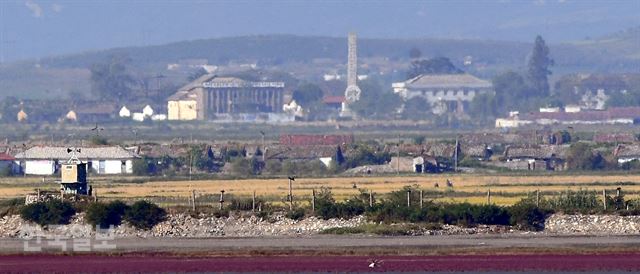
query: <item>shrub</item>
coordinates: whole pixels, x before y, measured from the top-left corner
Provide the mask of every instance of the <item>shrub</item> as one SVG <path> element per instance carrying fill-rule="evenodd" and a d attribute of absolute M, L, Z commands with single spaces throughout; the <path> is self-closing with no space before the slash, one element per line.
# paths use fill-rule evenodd
<path fill-rule="evenodd" d="M 166 215 L 165 210 L 152 203 L 145 201 L 136 201 L 125 213 L 125 220 L 135 227 L 139 229 L 143 229 L 147 230 L 151 228 L 165 219 Z"/>
<path fill-rule="evenodd" d="M 300 220 L 304 219 L 305 215 L 305 210 L 302 208 L 297 208 L 287 212 L 285 216 L 290 219 L 299 221 Z"/>
<path fill-rule="evenodd" d="M 361 200 L 356 197 L 347 201 L 343 203 L 337 203 L 333 198 L 330 190 L 323 188 L 317 195 L 316 200 L 315 215 L 323 219 L 338 218 L 344 218 L 346 219 L 363 214 L 365 211 L 365 204 Z"/>
<path fill-rule="evenodd" d="M 112 225 L 117 226 L 121 224 L 122 218 L 128 208 L 126 204 L 119 200 L 108 203 L 109 204 L 97 203 L 91 204 L 86 211 L 86 221 L 94 226 L 100 226 L 100 228 L 107 228 Z"/>
<path fill-rule="evenodd" d="M 21 209 L 20 214 L 23 219 L 34 222 L 44 227 L 53 224 L 68 224 L 71 218 L 75 213 L 76 211 L 71 203 L 65 201 L 55 200 L 51 200 L 51 201 L 34 203 L 25 206 Z"/>
<path fill-rule="evenodd" d="M 499 206 L 493 205 L 475 205 L 471 210 L 473 221 L 478 224 L 495 225 L 509 225 L 511 216 L 507 210 Z"/>
<path fill-rule="evenodd" d="M 510 223 L 520 229 L 536 231 L 540 231 L 544 229 L 544 225 L 546 218 L 552 211 L 546 211 L 532 204 L 521 201 L 512 206 L 509 210 L 511 216 Z"/>
<path fill-rule="evenodd" d="M 13 198 L 15 199 L 3 200 L 0 203 L 0 217 L 7 216 L 5 215 L 10 215 L 19 214 L 21 209 L 24 204 L 24 199 L 17 198 Z"/>

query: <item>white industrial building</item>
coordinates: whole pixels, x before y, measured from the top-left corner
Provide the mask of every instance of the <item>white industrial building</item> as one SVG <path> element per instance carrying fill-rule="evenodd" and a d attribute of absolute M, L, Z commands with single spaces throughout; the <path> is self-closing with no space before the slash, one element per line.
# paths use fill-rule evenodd
<path fill-rule="evenodd" d="M 402 82 L 393 83 L 392 86 L 394 93 L 399 94 L 405 101 L 420 97 L 426 100 L 434 114 L 442 114 L 446 112 L 464 112 L 470 102 L 479 94 L 494 93 L 493 86 L 491 82 L 478 78 L 469 74 L 436 74 L 432 75 L 424 74 Z"/>
<path fill-rule="evenodd" d="M 87 164 L 87 168 L 92 172 L 96 174 L 128 174 L 132 173 L 133 161 L 136 157 L 134 154 L 118 146 L 107 146 L 103 147 L 92 147 L 80 148 L 80 151 L 75 154 L 78 159 Z M 66 162 L 71 156 L 68 152 L 68 147 L 35 146 L 28 149 L 15 155 L 15 161 L 21 168 L 24 173 L 30 175 L 51 175 L 57 172 L 61 164 Z"/>

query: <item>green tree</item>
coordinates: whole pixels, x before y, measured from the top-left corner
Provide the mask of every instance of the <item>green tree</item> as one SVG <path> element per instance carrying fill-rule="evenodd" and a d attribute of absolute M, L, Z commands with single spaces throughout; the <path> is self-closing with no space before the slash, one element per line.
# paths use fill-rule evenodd
<path fill-rule="evenodd" d="M 377 118 L 394 117 L 397 109 L 401 106 L 402 102 L 401 98 L 390 90 L 383 89 L 380 83 L 372 79 L 368 79 L 360 82 L 359 86 L 362 92 L 359 100 L 350 105 L 351 109 L 357 113 L 360 117 L 373 119 Z"/>
<path fill-rule="evenodd" d="M 15 122 L 17 113 L 20 111 L 20 102 L 16 97 L 10 96 L 11 97 L 6 97 L 0 101 L 0 121 L 4 122 L 5 123 L 11 122 Z"/>
<path fill-rule="evenodd" d="M 478 94 L 473 100 L 470 104 L 469 108 L 469 114 L 473 117 L 475 117 L 475 120 L 481 123 L 486 123 L 490 121 L 493 121 L 498 114 L 496 108 L 497 108 L 496 99 L 493 94 Z"/>
<path fill-rule="evenodd" d="M 434 114 L 432 114 L 430 105 L 425 98 L 421 97 L 414 97 L 404 102 L 402 115 L 404 119 L 417 120 L 428 120 Z"/>
<path fill-rule="evenodd" d="M 142 200 L 136 202 L 130 207 L 125 211 L 125 220 L 135 227 L 139 229 L 143 229 L 148 230 L 157 224 L 165 220 L 166 216 L 166 211 L 155 204 Z"/>
<path fill-rule="evenodd" d="M 575 143 L 571 145 L 567 154 L 567 164 L 569 169 L 578 170 L 589 170 L 602 169 L 606 167 L 606 162 L 604 158 L 598 152 L 594 153 L 589 145 L 585 143 Z"/>
<path fill-rule="evenodd" d="M 407 76 L 409 78 L 413 78 L 420 75 L 425 74 L 456 74 L 463 73 L 463 71 L 457 68 L 448 58 L 444 57 L 435 57 L 437 58 L 418 60 L 412 62 Z"/>
<path fill-rule="evenodd" d="M 539 97 L 544 97 L 549 95 L 549 90 L 548 75 L 552 75 L 549 67 L 555 63 L 550 57 L 550 51 L 542 37 L 538 35 L 535 40 L 533 49 L 528 62 L 528 72 L 527 76 L 530 84 L 533 89 Z"/>
<path fill-rule="evenodd" d="M 119 56 L 112 56 L 106 63 L 99 63 L 92 65 L 90 69 L 91 75 L 90 79 L 92 91 L 102 99 L 115 99 L 120 101 L 124 101 L 131 98 L 132 87 L 136 82 L 133 76 L 129 72 L 126 65 L 130 62 L 130 58 Z"/>
<path fill-rule="evenodd" d="M 524 77 L 518 73 L 513 71 L 508 71 L 495 76 L 492 81 L 495 92 L 495 99 L 496 113 L 504 115 L 509 111 L 515 110 L 528 111 L 536 108 L 538 103 L 536 100 L 530 100 L 531 94 L 532 94 L 531 89 L 527 84 Z"/>
<path fill-rule="evenodd" d="M 322 100 L 323 96 L 323 91 L 317 85 L 310 83 L 304 83 L 296 88 L 293 92 L 292 97 L 296 102 L 304 107 L 308 107 Z"/>
<path fill-rule="evenodd" d="M 101 228 L 107 228 L 112 225 L 115 226 L 121 225 L 122 217 L 128 209 L 128 206 L 123 202 L 119 200 L 111 202 L 107 204 L 99 203 L 94 203 L 89 206 L 86 211 L 86 219 L 88 223 L 94 226 L 98 226 Z"/>

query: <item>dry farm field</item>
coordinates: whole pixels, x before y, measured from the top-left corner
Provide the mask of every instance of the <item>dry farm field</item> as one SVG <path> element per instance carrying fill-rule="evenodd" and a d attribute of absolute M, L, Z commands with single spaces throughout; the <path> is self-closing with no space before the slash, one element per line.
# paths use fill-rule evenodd
<path fill-rule="evenodd" d="M 343 200 L 352 197 L 362 191 L 372 191 L 377 195 L 401 189 L 405 186 L 416 186 L 424 191 L 425 199 L 449 202 L 459 202 L 482 203 L 486 202 L 487 192 L 491 190 L 491 202 L 501 205 L 511 205 L 527 195 L 538 190 L 544 195 L 553 195 L 566 190 L 587 190 L 601 193 L 604 188 L 612 195 L 617 187 L 622 187 L 627 199 L 639 198 L 640 192 L 640 175 L 556 175 L 552 174 L 536 175 L 506 175 L 438 174 L 421 176 L 347 177 L 325 178 L 297 178 L 293 184 L 293 195 L 297 201 L 309 201 L 313 189 L 318 190 L 322 187 L 330 188 L 336 200 Z M 225 195 L 248 198 L 255 192 L 260 199 L 271 202 L 281 202 L 285 200 L 288 192 L 288 178 L 219 180 L 167 181 L 149 181 L 148 178 L 95 176 L 92 183 L 101 199 L 121 199 L 130 200 L 143 198 L 152 200 L 166 205 L 187 203 L 193 189 L 203 202 L 216 202 L 221 189 L 225 191 Z M 33 177 L 9 178 L 0 179 L 0 199 L 20 197 L 37 189 L 55 191 L 57 187 L 53 180 Z M 453 187 L 446 187 L 447 180 L 452 181 Z"/>

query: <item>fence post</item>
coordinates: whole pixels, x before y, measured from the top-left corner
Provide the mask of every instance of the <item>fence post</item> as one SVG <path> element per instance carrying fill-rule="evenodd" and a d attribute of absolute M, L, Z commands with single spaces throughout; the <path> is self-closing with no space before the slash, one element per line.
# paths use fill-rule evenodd
<path fill-rule="evenodd" d="M 372 207 L 373 205 L 373 193 L 371 190 L 369 193 L 369 207 Z"/>
<path fill-rule="evenodd" d="M 196 212 L 196 199 L 195 190 L 192 190 L 191 196 L 192 202 L 192 211 L 195 212 Z"/>
<path fill-rule="evenodd" d="M 315 189 L 312 189 L 312 212 L 316 212 L 315 211 L 316 198 Z"/>
<path fill-rule="evenodd" d="M 424 190 L 420 189 L 420 209 L 424 208 L 423 207 L 423 191 Z"/>
<path fill-rule="evenodd" d="M 606 189 L 603 189 L 602 196 L 603 194 L 603 207 L 606 212 L 607 209 L 606 193 Z"/>
<path fill-rule="evenodd" d="M 410 200 L 411 202 L 410 195 L 411 191 L 409 189 L 407 192 L 407 206 L 409 209 L 410 205 Z"/>
<path fill-rule="evenodd" d="M 37 198 L 36 202 L 40 202 L 40 189 L 38 189 L 40 188 L 36 189 L 37 193 Z"/>
<path fill-rule="evenodd" d="M 256 192 L 254 189 L 252 197 L 252 212 L 255 212 L 256 206 Z"/>
<path fill-rule="evenodd" d="M 488 189 L 487 194 L 487 204 L 490 205 L 491 203 L 491 191 L 492 190 Z"/>
<path fill-rule="evenodd" d="M 293 200 L 292 189 L 292 185 L 293 177 L 289 178 L 289 207 L 291 211 L 293 208 Z"/>
<path fill-rule="evenodd" d="M 540 198 L 539 193 L 540 193 L 539 189 L 537 190 L 536 191 L 536 207 L 539 207 L 539 202 Z"/>
<path fill-rule="evenodd" d="M 98 194 L 96 189 L 93 189 L 94 198 L 94 202 L 98 203 L 96 202 L 98 202 Z"/>
<path fill-rule="evenodd" d="M 224 197 L 224 192 L 226 191 L 222 190 L 219 192 L 221 192 L 220 196 L 219 205 L 219 210 L 222 210 L 223 209 Z"/>

